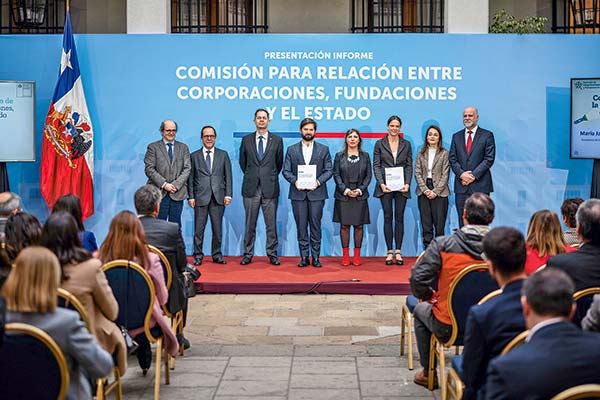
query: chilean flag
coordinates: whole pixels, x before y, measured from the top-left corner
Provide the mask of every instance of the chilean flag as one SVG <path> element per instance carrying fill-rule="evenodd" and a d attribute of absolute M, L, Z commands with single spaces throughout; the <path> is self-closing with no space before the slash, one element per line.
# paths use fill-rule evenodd
<path fill-rule="evenodd" d="M 75 194 L 80 198 L 84 220 L 94 213 L 93 190 L 94 161 L 93 152 L 93 130 L 84 94 L 75 44 L 70 19 L 70 13 L 67 12 L 64 30 L 59 76 L 45 121 L 42 141 L 41 180 L 40 186 L 41 192 L 50 209 L 59 197 L 66 194 Z"/>

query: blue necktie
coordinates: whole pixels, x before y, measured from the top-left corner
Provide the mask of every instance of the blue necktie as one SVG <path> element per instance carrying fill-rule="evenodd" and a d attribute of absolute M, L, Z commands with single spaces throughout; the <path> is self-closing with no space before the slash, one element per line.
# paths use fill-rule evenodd
<path fill-rule="evenodd" d="M 167 143 L 168 149 L 168 155 L 171 162 L 173 159 L 173 144 L 171 143 Z"/>
<path fill-rule="evenodd" d="M 211 171 L 211 154 L 210 156 L 211 151 L 209 149 L 206 153 L 206 163 L 207 169 L 210 173 Z"/>
<path fill-rule="evenodd" d="M 264 146 L 263 141 L 264 137 L 259 135 L 258 154 L 259 160 L 261 160 L 263 159 L 264 151 Z"/>

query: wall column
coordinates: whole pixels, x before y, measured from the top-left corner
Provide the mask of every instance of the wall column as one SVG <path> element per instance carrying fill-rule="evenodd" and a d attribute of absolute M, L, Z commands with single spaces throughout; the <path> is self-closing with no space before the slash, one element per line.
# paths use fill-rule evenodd
<path fill-rule="evenodd" d="M 127 0 L 127 33 L 138 33 L 142 34 L 149 33 L 153 33 L 162 34 L 171 32 L 171 27 L 170 18 L 171 8 L 169 0 Z"/>
<path fill-rule="evenodd" d="M 445 0 L 444 11 L 445 9 L 445 33 L 488 33 L 489 27 L 489 0 Z"/>

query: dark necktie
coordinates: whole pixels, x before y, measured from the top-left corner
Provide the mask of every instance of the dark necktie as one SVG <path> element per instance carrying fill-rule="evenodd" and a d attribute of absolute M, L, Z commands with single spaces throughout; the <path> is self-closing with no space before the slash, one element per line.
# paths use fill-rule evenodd
<path fill-rule="evenodd" d="M 167 143 L 168 149 L 168 155 L 171 162 L 173 159 L 173 144 L 171 143 Z"/>
<path fill-rule="evenodd" d="M 470 130 L 466 133 L 468 133 L 467 143 L 466 144 L 466 148 L 467 154 L 470 154 L 473 140 L 472 139 L 472 133 L 474 133 Z"/>
<path fill-rule="evenodd" d="M 261 160 L 263 159 L 264 151 L 264 145 L 263 143 L 264 137 L 259 135 L 258 154 L 259 160 Z"/>
<path fill-rule="evenodd" d="M 210 173 L 212 168 L 211 163 L 211 151 L 209 150 L 207 151 L 206 152 L 206 163 L 207 169 Z"/>

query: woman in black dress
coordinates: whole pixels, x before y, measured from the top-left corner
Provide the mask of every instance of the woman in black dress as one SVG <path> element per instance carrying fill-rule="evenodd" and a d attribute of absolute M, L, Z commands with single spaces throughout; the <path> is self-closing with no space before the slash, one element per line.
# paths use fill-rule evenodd
<path fill-rule="evenodd" d="M 346 133 L 344 150 L 336 154 L 333 174 L 336 187 L 334 196 L 335 200 L 333 221 L 341 224 L 340 233 L 343 251 L 342 265 L 346 266 L 350 264 L 349 246 L 350 238 L 350 226 L 354 226 L 354 254 L 352 263 L 356 266 L 360 265 L 360 251 L 363 235 L 363 225 L 370 223 L 369 211 L 367 200 L 369 196 L 368 189 L 372 174 L 369 154 L 361 150 L 362 139 L 359 132 L 355 129 L 349 129 Z"/>

